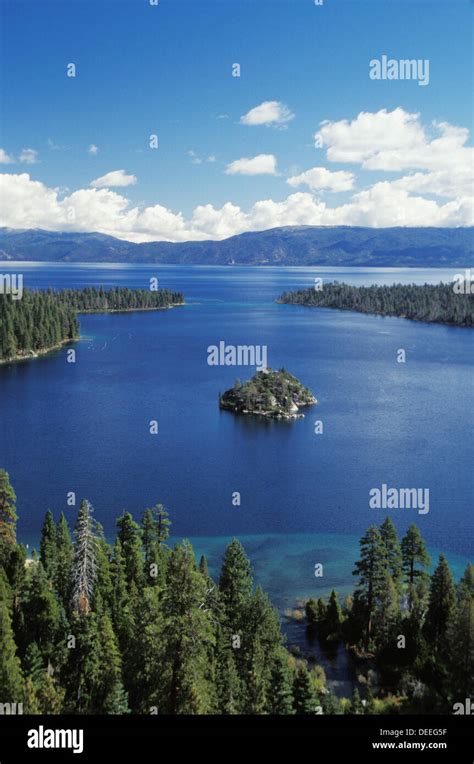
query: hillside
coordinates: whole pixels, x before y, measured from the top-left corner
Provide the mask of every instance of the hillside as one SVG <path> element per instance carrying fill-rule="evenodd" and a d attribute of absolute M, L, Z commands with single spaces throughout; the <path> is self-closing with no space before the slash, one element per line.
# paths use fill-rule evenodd
<path fill-rule="evenodd" d="M 396 267 L 467 267 L 474 265 L 473 246 L 473 228 L 391 228 L 379 229 L 352 227 L 321 227 L 300 226 L 276 228 L 264 231 L 244 233 L 221 241 L 172 243 L 168 242 L 134 243 L 97 233 L 62 233 L 39 230 L 19 230 L 0 228 L 0 260 L 68 262 L 111 262 L 224 265 L 302 265 Z"/>

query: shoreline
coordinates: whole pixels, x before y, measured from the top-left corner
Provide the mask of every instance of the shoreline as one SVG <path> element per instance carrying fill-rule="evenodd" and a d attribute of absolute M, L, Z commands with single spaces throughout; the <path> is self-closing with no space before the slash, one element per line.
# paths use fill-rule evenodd
<path fill-rule="evenodd" d="M 464 329 L 473 329 L 474 326 L 467 324 L 461 324 L 445 321 L 429 321 L 424 319 L 411 317 L 404 314 L 397 314 L 357 310 L 353 308 L 348 308 L 325 305 L 314 305 L 292 302 L 288 302 L 280 300 L 275 300 L 275 304 L 295 306 L 311 309 L 323 309 L 334 310 L 344 312 L 350 312 L 362 315 L 377 316 L 388 318 L 396 318 L 430 325 L 447 326 Z"/>
<path fill-rule="evenodd" d="M 84 338 L 80 336 L 63 340 L 53 346 L 35 351 L 31 351 L 27 353 L 6 359 L 0 359 L 0 365 L 12 364 L 27 361 L 34 360 L 60 349 L 66 345 L 77 342 Z M 87 314 L 127 313 L 138 312 L 146 312 L 163 310 L 167 310 L 174 307 L 184 306 L 186 304 L 184 303 L 173 303 L 166 306 L 147 308 L 115 309 L 110 310 L 106 309 L 102 310 L 90 310 L 78 311 L 76 315 Z"/>

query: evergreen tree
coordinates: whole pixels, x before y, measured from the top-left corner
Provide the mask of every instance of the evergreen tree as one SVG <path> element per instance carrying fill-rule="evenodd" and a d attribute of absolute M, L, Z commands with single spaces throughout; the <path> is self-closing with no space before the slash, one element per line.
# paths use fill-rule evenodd
<path fill-rule="evenodd" d="M 37 645 L 45 662 L 53 658 L 56 651 L 55 644 L 59 636 L 60 626 L 60 610 L 57 600 L 41 563 L 38 562 L 31 566 L 29 573 L 29 578 L 24 589 L 21 594 L 21 611 L 22 617 L 19 632 L 22 649 L 22 655 L 26 650 L 27 646 L 33 643 Z"/>
<path fill-rule="evenodd" d="M 360 695 L 358 688 L 356 687 L 353 691 L 349 712 L 356 715 L 363 714 L 365 710 Z"/>
<path fill-rule="evenodd" d="M 429 605 L 424 626 L 424 632 L 426 637 L 435 651 L 445 648 L 449 630 L 455 620 L 457 607 L 456 596 L 456 591 L 452 575 L 445 557 L 440 555 L 438 565 L 431 578 Z"/>
<path fill-rule="evenodd" d="M 382 645 L 386 644 L 389 640 L 392 634 L 395 625 L 400 614 L 399 601 L 399 597 L 397 589 L 390 573 L 386 572 L 384 575 L 384 582 L 379 595 L 376 613 L 376 621 L 377 627 L 378 643 Z"/>
<path fill-rule="evenodd" d="M 40 560 L 47 576 L 51 579 L 54 577 L 55 569 L 57 562 L 57 533 L 53 513 L 49 509 L 46 514 L 41 533 L 40 550 Z"/>
<path fill-rule="evenodd" d="M 327 636 L 338 638 L 340 631 L 342 620 L 342 612 L 337 592 L 332 589 L 329 599 L 326 613 L 325 626 L 325 632 Z"/>
<path fill-rule="evenodd" d="M 241 634 L 245 626 L 248 606 L 252 592 L 253 585 L 250 564 L 243 548 L 239 541 L 234 538 L 228 546 L 225 552 L 219 584 L 222 595 L 223 604 L 228 625 L 233 634 Z"/>
<path fill-rule="evenodd" d="M 387 568 L 387 559 L 385 547 L 380 533 L 376 526 L 371 526 L 360 541 L 361 559 L 357 561 L 353 574 L 359 576 L 358 588 L 357 592 L 359 599 L 365 606 L 365 646 L 368 647 L 372 633 L 372 621 L 378 599 L 382 592 L 385 581 L 385 575 Z"/>
<path fill-rule="evenodd" d="M 94 698 L 95 713 L 118 714 L 128 713 L 127 695 L 124 689 L 122 681 L 122 661 L 117 642 L 109 616 L 105 612 L 99 619 L 100 641 L 100 668 L 98 672 L 97 689 Z"/>
<path fill-rule="evenodd" d="M 305 612 L 307 620 L 307 624 L 310 631 L 314 631 L 316 629 L 318 620 L 318 612 L 317 605 L 316 601 L 311 597 L 306 603 L 305 608 Z"/>
<path fill-rule="evenodd" d="M 72 591 L 72 574 L 73 548 L 69 528 L 64 513 L 61 513 L 59 521 L 56 528 L 56 560 L 54 580 L 55 587 L 64 608 L 68 609 L 70 604 Z"/>
<path fill-rule="evenodd" d="M 10 556 L 16 542 L 16 523 L 18 518 L 16 512 L 16 495 L 10 482 L 8 473 L 4 469 L 0 469 L 0 566 L 7 567 L 9 562 Z"/>
<path fill-rule="evenodd" d="M 205 555 L 203 554 L 200 559 L 199 565 L 199 569 L 201 573 L 206 579 L 210 577 L 209 572 L 207 560 Z"/>
<path fill-rule="evenodd" d="M 171 714 L 192 713 L 208 713 L 212 708 L 212 697 L 210 678 L 212 669 L 209 665 L 207 645 L 215 643 L 214 629 L 209 615 L 202 606 L 206 596 L 206 582 L 197 570 L 191 546 L 187 541 L 173 549 L 169 559 L 167 587 L 163 597 L 163 612 L 165 619 L 164 635 L 165 663 L 164 674 L 166 711 Z"/>
<path fill-rule="evenodd" d="M 430 565 L 430 559 L 424 542 L 417 526 L 413 523 L 409 528 L 402 542 L 401 546 L 403 562 L 403 571 L 406 577 L 406 581 L 410 585 L 414 583 L 415 579 L 424 575 L 423 569 Z M 421 566 L 421 571 L 417 566 Z"/>
<path fill-rule="evenodd" d="M 216 709 L 218 713 L 228 715 L 239 714 L 242 704 L 242 688 L 234 656 L 234 649 L 231 647 L 227 632 L 219 626 L 217 630 L 216 639 L 215 662 L 215 675 Z"/>
<path fill-rule="evenodd" d="M 458 587 L 458 598 L 457 617 L 454 622 L 454 627 L 448 634 L 450 645 L 454 697 L 469 698 L 474 697 L 474 565 L 468 564 Z"/>
<path fill-rule="evenodd" d="M 305 664 L 298 668 L 294 679 L 293 686 L 294 709 L 296 714 L 315 714 L 318 703 L 317 697 L 312 683 L 310 674 Z"/>
<path fill-rule="evenodd" d="M 112 613 L 114 628 L 118 638 L 122 653 L 125 654 L 129 647 L 133 638 L 134 624 L 134 616 L 127 584 L 125 562 L 122 552 L 122 546 L 118 537 L 115 542 L 111 564 L 111 574 L 113 585 L 113 590 Z"/>
<path fill-rule="evenodd" d="M 13 634 L 10 611 L 8 601 L 11 597 L 6 580 L 0 568 L 0 698 L 2 703 L 22 703 L 24 691 L 23 679 L 19 660 L 17 656 L 16 647 Z"/>
<path fill-rule="evenodd" d="M 80 506 L 75 533 L 73 571 L 73 594 L 72 598 L 74 611 L 79 613 L 86 614 L 90 611 L 90 604 L 92 599 L 97 572 L 96 558 L 97 550 L 97 541 L 94 531 L 94 522 L 92 516 L 92 506 L 87 500 L 83 500 Z"/>
<path fill-rule="evenodd" d="M 268 693 L 269 703 L 269 712 L 273 714 L 288 715 L 293 713 L 293 691 L 290 671 L 288 663 L 288 656 L 286 651 L 281 650 L 276 653 L 273 659 L 271 670 L 270 684 Z"/>
<path fill-rule="evenodd" d="M 129 590 L 133 584 L 140 589 L 143 587 L 143 562 L 141 554 L 141 536 L 140 527 L 134 521 L 130 513 L 124 512 L 122 516 L 117 520 L 117 526 L 119 530 L 118 537 L 120 541 L 124 558 L 127 582 Z"/>
<path fill-rule="evenodd" d="M 399 588 L 402 580 L 402 552 L 396 529 L 390 517 L 386 517 L 380 528 L 380 532 L 386 552 L 387 558 L 388 571 L 396 587 Z"/>

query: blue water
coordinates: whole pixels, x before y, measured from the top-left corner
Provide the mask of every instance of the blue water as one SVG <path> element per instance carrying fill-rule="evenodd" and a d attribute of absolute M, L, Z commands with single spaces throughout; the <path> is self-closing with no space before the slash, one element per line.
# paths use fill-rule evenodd
<path fill-rule="evenodd" d="M 183 290 L 188 305 L 162 312 L 82 316 L 76 364 L 67 364 L 65 349 L 35 360 L 0 367 L 0 465 L 7 469 L 18 494 L 19 540 L 36 545 L 45 510 L 64 511 L 72 524 L 77 510 L 66 505 L 68 491 L 90 499 L 109 538 L 113 536 L 115 518 L 126 508 L 138 518 L 146 507 L 162 501 L 172 514 L 174 537 L 191 537 L 198 552 L 207 552 L 216 571 L 226 541 L 235 534 L 242 539 L 254 564 L 255 576 L 281 608 L 291 606 L 298 596 L 318 595 L 335 585 L 341 593 L 350 591 L 359 538 L 371 523 L 381 523 L 388 511 L 368 508 L 369 489 L 382 486 L 430 488 L 430 512 L 421 516 L 414 510 L 392 510 L 390 514 L 401 534 L 416 521 L 434 554 L 445 551 L 458 577 L 472 553 L 473 521 L 472 338 L 471 330 L 330 310 L 278 305 L 273 301 L 283 290 L 312 285 L 316 276 L 358 284 L 452 280 L 452 270 L 210 267 L 25 264 L 1 264 L 2 271 L 22 271 L 27 287 L 79 287 L 89 284 L 147 287 L 151 276 L 158 276 L 160 286 Z M 313 390 L 319 402 L 302 420 L 283 422 L 239 418 L 217 407 L 218 392 L 253 374 L 251 369 L 208 366 L 207 347 L 222 340 L 229 344 L 268 345 L 268 365 L 287 368 Z M 324 435 L 314 435 L 314 420 L 323 420 Z M 324 578 L 314 578 L 314 565 L 324 563 Z M 159 435 L 149 434 L 149 421 L 158 419 Z M 395 362 L 399 348 L 406 349 L 406 364 Z M 232 505 L 232 493 L 241 493 L 241 506 Z"/>

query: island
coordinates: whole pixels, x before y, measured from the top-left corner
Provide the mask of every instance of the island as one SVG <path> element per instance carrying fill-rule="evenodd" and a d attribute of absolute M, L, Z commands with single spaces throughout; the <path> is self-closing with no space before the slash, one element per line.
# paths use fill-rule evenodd
<path fill-rule="evenodd" d="M 0 363 L 23 360 L 47 353 L 79 338 L 80 334 L 80 326 L 77 317 L 77 313 L 108 312 L 122 312 L 160 310 L 184 304 L 183 294 L 165 289 L 152 290 L 117 287 L 106 289 L 102 287 L 86 287 L 82 289 L 46 290 L 23 290 L 21 295 L 0 294 Z"/>
<path fill-rule="evenodd" d="M 452 284 L 407 284 L 356 286 L 331 281 L 318 289 L 314 287 L 285 292 L 275 301 L 279 303 L 292 304 L 314 307 L 332 308 L 386 316 L 392 316 L 431 323 L 440 323 L 471 328 L 474 324 L 474 294 L 470 293 L 469 285 L 463 290 L 456 290 Z"/>
<path fill-rule="evenodd" d="M 234 387 L 219 395 L 219 402 L 220 408 L 239 414 L 255 415 L 277 419 L 292 419 L 305 417 L 299 408 L 316 404 L 317 400 L 310 390 L 302 385 L 296 378 L 283 368 L 277 371 L 268 368 L 259 371 L 249 380 L 242 384 L 240 380 L 235 381 Z"/>

